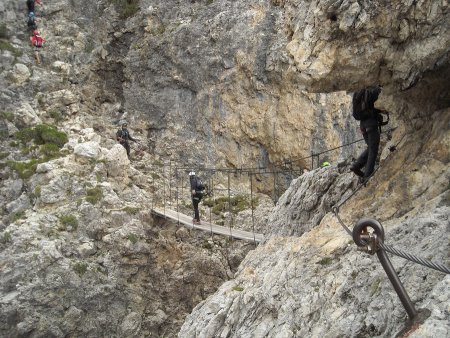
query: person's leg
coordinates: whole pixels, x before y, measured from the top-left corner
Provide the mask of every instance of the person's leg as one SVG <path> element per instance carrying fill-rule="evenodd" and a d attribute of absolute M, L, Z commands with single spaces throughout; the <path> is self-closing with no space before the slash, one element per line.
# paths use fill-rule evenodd
<path fill-rule="evenodd" d="M 36 47 L 35 52 L 35 56 L 37 63 L 38 64 L 40 64 L 41 63 L 39 51 Z"/>
<path fill-rule="evenodd" d="M 125 142 L 124 145 L 125 148 L 127 153 L 127 156 L 130 160 L 130 146 L 128 142 Z"/>
<path fill-rule="evenodd" d="M 366 131 L 362 129 L 362 133 L 367 147 L 359 156 L 355 162 L 351 165 L 350 170 L 354 172 L 357 176 L 363 177 L 365 173 L 360 170 L 366 165 L 368 158 L 368 136 Z"/>
<path fill-rule="evenodd" d="M 199 203 L 199 202 L 198 198 L 193 197 L 195 198 L 192 199 L 194 211 L 194 222 L 200 222 L 199 211 L 198 207 Z"/>
<path fill-rule="evenodd" d="M 366 129 L 368 138 L 367 145 L 368 143 L 368 151 L 366 167 L 365 171 L 364 178 L 368 178 L 373 173 L 375 166 L 376 159 L 378 154 L 378 150 L 380 141 L 380 134 L 377 126 L 375 126 Z"/>

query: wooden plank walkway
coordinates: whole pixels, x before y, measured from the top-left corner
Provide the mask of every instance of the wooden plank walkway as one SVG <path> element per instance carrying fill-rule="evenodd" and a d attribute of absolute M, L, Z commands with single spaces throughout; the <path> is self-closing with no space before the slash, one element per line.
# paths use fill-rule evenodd
<path fill-rule="evenodd" d="M 192 222 L 192 217 L 185 215 L 169 209 L 153 208 L 152 211 L 154 214 L 179 222 L 184 225 L 190 228 L 227 236 L 231 236 L 233 238 L 260 243 L 264 238 L 262 234 L 255 233 L 247 231 L 236 229 L 231 229 L 227 227 L 216 225 L 202 220 L 200 225 L 194 225 Z"/>

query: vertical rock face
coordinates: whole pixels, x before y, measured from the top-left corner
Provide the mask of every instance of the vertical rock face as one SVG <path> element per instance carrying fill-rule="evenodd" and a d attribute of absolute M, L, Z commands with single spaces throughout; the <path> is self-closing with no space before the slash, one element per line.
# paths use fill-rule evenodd
<path fill-rule="evenodd" d="M 280 166 L 286 160 L 294 160 L 294 167 L 311 167 L 305 156 L 357 139 L 357 125 L 350 118 L 350 97 L 347 92 L 376 82 L 384 87 L 378 104 L 392 112 L 393 140 L 384 147 L 379 171 L 369 184 L 341 208 L 341 216 L 349 225 L 361 217 L 377 217 L 387 229 L 387 241 L 426 257 L 448 264 L 448 232 L 449 124 L 449 9 L 447 1 L 392 1 L 381 4 L 372 1 L 204 0 L 198 1 L 152 0 L 128 1 L 51 1 L 38 8 L 39 28 L 46 41 L 40 66 L 35 64 L 23 20 L 26 15 L 25 4 L 14 0 L 0 2 L 1 25 L 0 92 L 0 180 L 0 318 L 0 336 L 60 337 L 69 336 L 175 336 L 189 312 L 198 304 L 182 326 L 179 337 L 222 337 L 392 336 L 402 328 L 404 312 L 375 259 L 356 252 L 329 209 L 349 196 L 357 184 L 339 160 L 356 154 L 352 146 L 328 154 L 332 167 L 311 171 L 294 181 L 271 214 L 260 215 L 259 226 L 269 240 L 248 255 L 235 276 L 237 266 L 252 247 L 238 243 L 230 249 L 226 242 L 153 220 L 147 211 L 166 197 L 164 188 L 171 180 L 164 171 L 144 171 L 161 160 L 175 160 L 186 166 Z M 431 309 L 432 315 L 413 335 L 450 336 L 448 321 L 449 279 L 441 274 L 394 257 L 394 265 L 417 307 Z M 53 160 L 46 158 L 52 150 L 30 142 L 23 144 L 14 139 L 15 131 L 41 123 L 52 124 L 69 134 L 69 141 Z M 131 164 L 114 136 L 117 124 L 124 119 L 143 144 L 144 155 L 133 144 Z M 387 146 L 396 144 L 399 150 L 388 156 Z M 189 206 L 189 195 L 182 201 Z"/>
<path fill-rule="evenodd" d="M 448 266 L 448 238 L 443 238 L 438 234 L 448 228 L 448 186 L 450 154 L 448 150 L 449 92 L 449 9 L 447 1 L 400 2 L 395 0 L 383 7 L 373 1 L 277 1 L 272 3 L 280 6 L 283 19 L 279 21 L 278 41 L 285 41 L 279 46 L 288 52 L 286 59 L 276 58 L 283 79 L 289 78 L 313 91 L 351 90 L 375 83 L 384 84 L 384 89 L 379 104 L 397 114 L 399 125 L 391 144 L 397 145 L 397 151 L 389 155 L 384 149 L 379 170 L 369 184 L 340 207 L 340 217 L 350 225 L 362 217 L 374 217 L 382 221 L 387 231 L 385 240 L 415 255 L 431 258 Z M 378 262 L 374 259 L 354 251 L 351 240 L 330 212 L 330 207 L 344 202 L 355 190 L 355 182 L 336 167 L 309 172 L 293 182 L 269 217 L 267 230 L 273 237 L 245 258 L 234 280 L 224 284 L 217 293 L 198 305 L 180 330 L 179 337 L 232 337 L 379 336 L 393 336 L 404 328 L 405 312 Z M 410 335 L 418 338 L 426 332 L 432 336 L 449 335 L 450 327 L 446 321 L 448 292 L 439 297 L 435 295 L 448 286 L 448 275 L 393 257 L 393 263 L 417 308 L 427 308 L 432 315 Z M 441 243 L 433 249 L 428 243 L 429 238 L 434 243 Z"/>
<path fill-rule="evenodd" d="M 356 129 L 350 127 L 349 98 L 344 92 L 328 95 L 307 93 L 302 86 L 286 77 L 283 69 L 288 67 L 285 39 L 278 31 L 283 13 L 281 8 L 273 6 L 269 1 L 243 1 L 231 3 L 227 1 L 195 2 L 188 5 L 181 5 L 173 1 L 158 2 L 143 2 L 142 6 L 145 10 L 117 34 L 111 43 L 109 60 L 123 60 L 123 95 L 125 109 L 145 116 L 153 151 L 185 163 L 201 154 L 201 162 L 211 166 L 220 163 L 240 167 L 251 163 L 264 166 L 272 164 L 279 166 L 285 159 L 306 157 L 313 151 L 324 150 L 326 144 L 337 145 L 356 138 Z M 336 152 L 331 158 L 349 154 Z M 305 167 L 307 163 L 300 161 L 298 165 Z"/>

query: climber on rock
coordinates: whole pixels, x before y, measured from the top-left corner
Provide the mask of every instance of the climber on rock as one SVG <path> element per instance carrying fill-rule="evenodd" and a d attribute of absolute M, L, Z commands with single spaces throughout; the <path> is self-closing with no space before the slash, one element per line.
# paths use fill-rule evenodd
<path fill-rule="evenodd" d="M 116 132 L 116 138 L 117 140 L 126 150 L 128 158 L 130 159 L 130 146 L 129 141 L 138 142 L 138 140 L 133 138 L 130 134 L 127 128 L 127 123 L 123 122 L 120 129 Z"/>
<path fill-rule="evenodd" d="M 373 106 L 381 91 L 381 87 L 377 86 L 375 87 L 369 87 L 354 93 L 352 101 L 353 107 L 353 117 L 360 122 L 360 128 L 364 138 L 367 147 L 360 155 L 355 162 L 351 165 L 350 170 L 358 176 L 361 177 L 363 182 L 366 182 L 373 173 L 378 152 L 380 140 L 380 126 L 388 123 L 383 121 L 383 118 L 381 114 L 387 114 L 387 112 L 378 109 Z M 365 172 L 361 171 L 363 167 L 365 167 Z"/>
<path fill-rule="evenodd" d="M 31 45 L 34 47 L 34 52 L 37 63 L 38 64 L 40 64 L 41 63 L 40 54 L 39 55 L 40 50 L 43 46 L 44 40 L 41 36 L 38 30 L 33 30 L 32 35 L 30 38 Z"/>

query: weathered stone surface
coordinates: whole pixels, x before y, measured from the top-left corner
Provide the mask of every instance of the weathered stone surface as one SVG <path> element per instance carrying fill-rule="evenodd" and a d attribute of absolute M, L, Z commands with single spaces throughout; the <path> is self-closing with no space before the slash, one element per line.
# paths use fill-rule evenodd
<path fill-rule="evenodd" d="M 31 74 L 30 70 L 27 66 L 23 64 L 18 63 L 16 64 L 15 64 L 12 70 L 11 75 L 12 81 L 13 81 L 20 85 L 22 84 L 30 78 Z"/>
<path fill-rule="evenodd" d="M 66 200 L 68 191 L 71 187 L 71 182 L 70 178 L 64 175 L 55 175 L 48 184 L 42 186 L 41 188 L 40 199 L 42 203 L 47 204 L 52 204 L 60 202 L 64 202 Z"/>
<path fill-rule="evenodd" d="M 99 159 L 101 152 L 99 143 L 91 141 L 92 142 L 87 142 L 78 144 L 74 146 L 74 153 L 79 159 L 84 160 L 95 160 Z"/>
<path fill-rule="evenodd" d="M 6 205 L 6 209 L 8 213 L 16 213 L 24 211 L 29 209 L 31 205 L 30 200 L 27 194 L 23 193 L 22 193 L 19 198 L 11 202 Z"/>
<path fill-rule="evenodd" d="M 319 227 L 300 237 L 275 237 L 249 254 L 242 263 L 235 279 L 224 284 L 216 294 L 198 305 L 187 319 L 180 331 L 179 337 L 224 337 L 232 332 L 232 336 L 249 337 L 254 335 L 267 337 L 346 336 L 364 335 L 391 336 L 403 329 L 405 312 L 376 258 L 357 251 L 348 236 L 332 218 L 327 218 Z M 448 207 L 438 207 L 433 213 L 415 214 L 402 223 L 386 224 L 388 241 L 399 248 L 408 249 L 414 241 L 414 254 L 424 257 L 430 249 L 425 239 L 418 234 L 425 231 L 428 237 L 444 246 L 447 241 L 438 234 L 448 225 L 444 222 L 449 211 Z M 416 289 L 409 295 L 418 308 L 425 307 L 435 313 L 424 325 L 425 330 L 435 324 L 440 323 L 430 331 L 436 334 L 448 331 L 448 323 L 439 322 L 437 313 L 445 306 L 448 295 L 432 301 L 427 300 L 437 282 L 445 285 L 443 274 L 414 264 L 405 264 L 402 258 L 393 258 L 393 266 L 402 266 L 400 276 L 407 290 Z M 445 254 L 442 250 L 434 259 L 445 260 Z M 419 281 L 425 274 L 429 277 Z M 431 221 L 433 228 L 428 227 Z"/>
<path fill-rule="evenodd" d="M 114 177 L 127 177 L 128 168 L 130 163 L 128 158 L 126 152 L 125 148 L 119 144 L 115 144 L 109 151 L 105 156 L 108 175 Z"/>
<path fill-rule="evenodd" d="M 199 329 L 198 336 L 275 337 L 344 336 L 394 336 L 406 318 L 393 290 L 372 258 L 355 251 L 328 208 L 354 191 L 354 179 L 339 162 L 357 154 L 355 145 L 327 153 L 331 168 L 312 171 L 297 179 L 283 197 L 275 192 L 269 175 L 255 175 L 256 195 L 269 194 L 254 210 L 220 214 L 245 229 L 252 229 L 252 218 L 269 239 L 250 254 L 235 275 L 237 266 L 253 246 L 182 228 L 151 216 L 150 209 L 155 204 L 192 212 L 189 195 L 183 196 L 172 186 L 176 180 L 161 163 L 191 167 L 267 167 L 278 171 L 286 160 L 293 160 L 294 169 L 311 168 L 310 154 L 359 139 L 357 124 L 351 120 L 349 91 L 373 83 L 383 83 L 383 92 L 377 106 L 391 110 L 391 126 L 398 127 L 387 147 L 382 141 L 381 169 L 366 187 L 341 208 L 341 217 L 351 225 L 362 216 L 375 217 L 385 224 L 388 242 L 418 252 L 432 259 L 448 261 L 446 232 L 448 221 L 448 117 L 449 77 L 448 54 L 448 6 L 446 1 L 392 1 L 381 6 L 373 1 L 286 0 L 140 1 L 137 13 L 128 17 L 110 2 L 64 0 L 45 4 L 45 14 L 39 24 L 48 44 L 42 51 L 44 62 L 36 66 L 23 25 L 24 4 L 13 0 L 3 0 L 0 9 L 9 37 L 1 39 L 17 50 L 0 52 L 0 84 L 1 118 L 9 134 L 0 145 L 2 189 L 0 232 L 0 318 L 0 337 L 176 336 L 187 313 L 200 304 L 187 320 L 180 337 Z M 16 175 L 6 161 L 37 160 L 37 148 L 24 149 L 13 139 L 15 130 L 43 122 L 52 124 L 69 134 L 68 151 L 85 142 L 96 142 L 100 150 L 96 159 L 75 155 L 38 165 L 37 174 L 24 181 L 20 193 L 6 185 Z M 430 318 L 413 335 L 448 336 L 448 278 L 394 257 L 393 262 L 416 305 L 433 310 Z M 132 163 L 128 162 L 124 148 L 116 144 L 115 133 L 120 120 L 126 118 L 133 136 L 140 138 L 142 145 L 132 145 Z M 5 206 L 17 199 L 3 200 L 3 190 L 9 197 L 23 192 L 30 199 L 30 208 L 11 224 Z M 14 64 L 24 64 L 33 74 L 18 85 L 12 75 Z M 226 174 L 213 184 L 226 190 Z M 241 180 L 239 193 L 246 192 L 248 181 Z M 398 144 L 398 151 L 389 156 L 388 146 Z M 110 160 L 103 161 L 103 149 L 109 150 Z M 201 203 L 202 217 L 211 210 Z M 280 200 L 273 213 L 271 198 Z M 207 298 L 232 277 L 215 296 Z M 291 180 L 283 176 L 283 190 Z"/>
<path fill-rule="evenodd" d="M 21 128 L 33 126 L 42 123 L 42 121 L 28 102 L 22 102 L 20 106 L 15 110 L 14 115 L 14 121 L 17 126 Z"/>
<path fill-rule="evenodd" d="M 78 249 L 77 249 L 80 256 L 80 257 L 85 258 L 94 254 L 95 254 L 96 250 L 94 243 L 90 242 L 86 242 L 79 246 Z"/>

